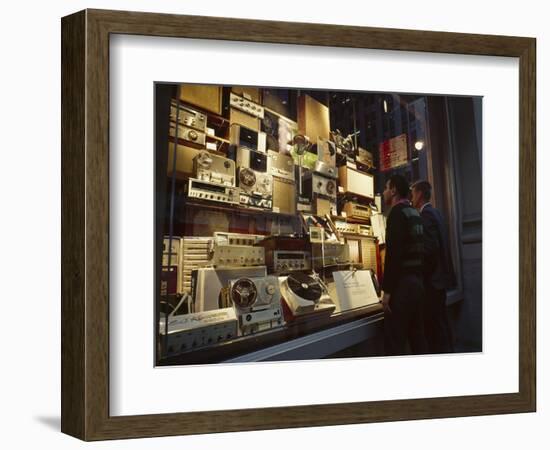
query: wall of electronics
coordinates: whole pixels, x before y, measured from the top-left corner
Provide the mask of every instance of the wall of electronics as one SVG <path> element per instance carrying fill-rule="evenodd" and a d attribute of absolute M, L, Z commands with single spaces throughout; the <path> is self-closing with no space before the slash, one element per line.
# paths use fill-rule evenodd
<path fill-rule="evenodd" d="M 164 355 L 169 356 L 261 333 L 273 332 L 316 317 L 326 318 L 378 302 L 377 279 L 381 275 L 380 247 L 384 240 L 385 219 L 380 212 L 380 199 L 375 196 L 375 169 L 371 152 L 356 146 L 358 130 L 346 136 L 330 128 L 330 108 L 306 93 L 295 90 L 196 85 L 181 85 L 170 106 L 167 181 L 177 184 L 179 227 L 165 227 L 177 231 L 164 238 L 160 297 L 177 297 L 177 303 L 169 315 L 162 317 L 159 329 L 165 343 Z"/>

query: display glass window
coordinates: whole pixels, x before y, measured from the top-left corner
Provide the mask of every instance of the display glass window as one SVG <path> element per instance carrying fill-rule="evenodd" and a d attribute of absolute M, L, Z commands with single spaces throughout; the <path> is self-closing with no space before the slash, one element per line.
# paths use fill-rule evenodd
<path fill-rule="evenodd" d="M 471 97 L 467 106 L 443 96 L 252 87 L 157 83 L 155 87 L 155 226 L 156 288 L 155 309 L 157 365 L 227 362 L 268 349 L 280 349 L 291 341 L 305 346 L 287 354 L 289 359 L 383 355 L 380 296 L 384 276 L 385 228 L 389 209 L 381 197 L 387 182 L 393 174 L 402 174 L 409 183 L 425 179 L 433 185 L 433 203 L 443 212 L 457 274 L 462 274 L 461 219 L 457 194 L 465 177 L 456 171 L 456 135 L 461 127 L 476 126 L 474 109 L 482 106 Z M 375 330 L 368 345 L 351 336 L 348 325 L 362 321 Z M 326 350 L 314 352 L 304 338 L 318 335 L 327 341 Z M 467 151 L 474 153 L 482 150 L 472 142 Z M 458 282 L 455 292 L 462 298 L 462 285 Z"/>

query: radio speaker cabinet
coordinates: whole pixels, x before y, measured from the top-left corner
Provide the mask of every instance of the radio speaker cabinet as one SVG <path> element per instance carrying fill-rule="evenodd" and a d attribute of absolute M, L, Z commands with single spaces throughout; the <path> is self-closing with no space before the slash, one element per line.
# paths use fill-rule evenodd
<path fill-rule="evenodd" d="M 296 100 L 297 96 L 296 90 L 282 89 L 274 89 L 268 88 L 262 90 L 263 98 L 263 105 L 267 108 L 277 113 L 294 121 L 296 121 L 297 115 Z"/>
<path fill-rule="evenodd" d="M 175 170 L 175 176 L 179 179 L 184 179 L 193 176 L 193 159 L 199 154 L 201 150 L 181 145 L 177 145 L 177 150 Z M 173 161 L 175 144 L 171 142 L 169 144 L 167 166 L 167 175 L 172 176 L 174 170 Z"/>
<path fill-rule="evenodd" d="M 181 101 L 221 116 L 222 110 L 222 86 L 210 85 L 188 84 L 184 84 L 179 86 L 179 97 Z"/>
<path fill-rule="evenodd" d="M 257 132 L 260 130 L 260 119 L 251 115 L 241 111 L 235 108 L 230 108 L 230 124 L 238 124 Z"/>
<path fill-rule="evenodd" d="M 273 177 L 273 210 L 280 213 L 293 215 L 296 214 L 296 188 L 294 182 L 283 179 L 277 177 Z"/>
<path fill-rule="evenodd" d="M 300 134 L 304 134 L 309 138 L 311 142 L 317 142 L 317 138 L 329 139 L 330 135 L 330 128 L 329 111 L 328 107 L 324 105 L 310 96 L 306 94 L 298 97 L 298 126 Z"/>
<path fill-rule="evenodd" d="M 251 100 L 256 103 L 261 104 L 261 92 L 260 88 L 255 87 L 241 86 L 233 86 L 231 89 L 232 92 L 240 96 Z"/>
<path fill-rule="evenodd" d="M 358 171 L 346 166 L 339 167 L 339 182 L 346 192 L 374 199 L 374 177 L 370 174 Z"/>

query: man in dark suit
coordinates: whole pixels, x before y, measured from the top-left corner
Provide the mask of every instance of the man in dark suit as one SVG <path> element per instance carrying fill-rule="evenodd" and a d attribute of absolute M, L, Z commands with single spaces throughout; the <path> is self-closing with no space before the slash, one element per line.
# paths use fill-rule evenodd
<path fill-rule="evenodd" d="M 384 309 L 384 336 L 385 354 L 390 355 L 402 355 L 408 353 L 407 342 L 413 354 L 422 354 L 426 352 L 426 344 L 422 316 L 423 312 L 422 305 L 424 294 L 422 275 L 423 267 L 423 227 L 420 215 L 411 205 L 408 199 L 409 187 L 407 180 L 399 175 L 393 175 L 386 183 L 383 197 L 385 204 L 392 207 L 388 217 L 386 231 L 386 250 L 382 288 L 384 292 L 381 302 Z"/>
<path fill-rule="evenodd" d="M 419 212 L 422 219 L 424 234 L 424 285 L 426 297 L 424 303 L 424 324 L 429 353 L 448 353 L 453 351 L 453 339 L 447 313 L 446 298 L 446 290 L 455 286 L 456 283 L 443 216 L 430 202 L 432 189 L 429 182 L 422 180 L 412 184 L 412 204 Z"/>

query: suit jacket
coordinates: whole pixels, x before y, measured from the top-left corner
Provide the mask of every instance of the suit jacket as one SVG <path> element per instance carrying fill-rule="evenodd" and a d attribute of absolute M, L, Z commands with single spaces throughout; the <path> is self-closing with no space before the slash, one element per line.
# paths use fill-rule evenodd
<path fill-rule="evenodd" d="M 449 243 L 443 217 L 439 210 L 428 204 L 422 210 L 421 214 L 424 230 L 424 274 L 425 282 L 435 289 L 448 289 L 456 286 L 456 280 L 449 247 Z"/>

